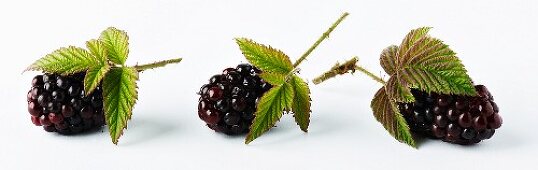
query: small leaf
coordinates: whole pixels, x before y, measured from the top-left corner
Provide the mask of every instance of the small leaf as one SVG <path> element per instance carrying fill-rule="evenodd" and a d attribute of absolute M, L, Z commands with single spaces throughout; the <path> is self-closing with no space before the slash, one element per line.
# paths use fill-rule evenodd
<path fill-rule="evenodd" d="M 292 83 L 293 89 L 295 96 L 293 100 L 292 111 L 294 114 L 295 120 L 296 122 L 300 127 L 302 131 L 307 132 L 310 121 L 311 104 L 310 91 L 310 90 L 307 83 L 303 81 L 300 77 L 299 77 L 295 75 L 294 74 Z"/>
<path fill-rule="evenodd" d="M 396 56 L 398 52 L 398 46 L 394 45 L 388 47 L 383 50 L 380 59 L 380 63 L 386 73 L 390 75 L 395 74 L 397 67 L 396 69 L 398 62 L 397 64 Z"/>
<path fill-rule="evenodd" d="M 102 41 L 106 48 L 108 53 L 108 59 L 113 62 L 117 64 L 124 65 L 129 53 L 128 44 L 128 39 L 129 39 L 127 34 L 125 31 L 119 30 L 113 27 L 109 27 L 109 28 L 103 31 L 99 39 L 100 40 Z"/>
<path fill-rule="evenodd" d="M 109 71 L 110 67 L 107 62 L 107 53 L 106 49 L 104 45 L 101 41 L 97 40 L 89 40 L 91 41 L 87 41 L 86 45 L 90 52 L 95 56 L 96 56 L 97 61 L 96 65 L 92 66 L 87 70 L 86 75 L 84 79 L 84 87 L 86 95 L 88 95 L 92 93 L 95 88 L 99 85 L 106 74 Z"/>
<path fill-rule="evenodd" d="M 126 67 L 122 67 L 118 68 L 112 68 L 108 73 L 103 80 L 103 86 L 104 106 L 105 116 L 110 135 L 114 144 L 117 144 L 120 137 L 123 133 L 123 131 L 127 126 L 127 121 L 131 118 L 133 106 L 134 106 L 138 97 L 136 81 L 138 80 L 138 73 L 135 69 Z"/>
<path fill-rule="evenodd" d="M 46 56 L 38 60 L 28 67 L 26 71 L 32 70 L 36 71 L 40 70 L 45 72 L 66 75 L 68 75 L 86 70 L 97 63 L 96 57 L 94 56 L 84 49 L 72 46 L 65 48 L 61 48 Z"/>
<path fill-rule="evenodd" d="M 249 39 L 243 38 L 237 38 L 236 41 L 239 46 L 241 51 L 248 61 L 255 66 L 265 72 L 271 72 L 281 74 L 287 74 L 293 70 L 293 66 L 288 56 L 282 52 L 269 46 L 262 45 L 255 42 Z"/>
<path fill-rule="evenodd" d="M 411 146 L 416 148 L 416 145 L 406 121 L 401 114 L 393 101 L 391 101 L 385 90 L 384 86 L 383 88 L 379 89 L 375 95 L 371 103 L 371 107 L 373 111 L 375 117 L 393 137 L 399 141 L 407 144 Z"/>
<path fill-rule="evenodd" d="M 274 86 L 277 85 L 282 85 L 285 81 L 285 79 L 286 75 L 274 73 L 268 72 L 262 72 L 262 73 L 258 75 L 265 81 Z"/>
<path fill-rule="evenodd" d="M 86 95 L 87 95 L 91 94 L 100 83 L 110 69 L 110 67 L 109 66 L 105 64 L 105 65 L 93 68 L 91 68 L 87 71 L 85 76 L 84 79 L 84 87 Z"/>
<path fill-rule="evenodd" d="M 414 102 L 415 100 L 410 90 L 407 86 L 407 82 L 406 84 L 405 81 L 401 81 L 398 79 L 398 75 L 394 75 L 389 78 L 389 79 L 386 84 L 385 89 L 386 87 L 387 94 L 390 98 L 391 99 L 396 101 L 397 102 L 402 102 L 407 103 Z M 405 84 L 400 84 L 403 82 Z"/>
<path fill-rule="evenodd" d="M 246 145 L 251 142 L 258 137 L 272 128 L 275 124 L 282 116 L 284 110 L 289 110 L 292 106 L 294 93 L 293 88 L 288 84 L 286 83 L 280 86 L 275 86 L 263 95 L 259 102 L 257 106 L 257 110 L 255 113 L 255 117 L 251 126 L 248 134 L 245 140 Z"/>
<path fill-rule="evenodd" d="M 98 40 L 93 39 L 86 42 L 86 45 L 91 54 L 93 54 L 96 58 L 98 62 L 102 62 L 99 64 L 107 64 L 107 50 L 103 42 L 99 40 Z"/>

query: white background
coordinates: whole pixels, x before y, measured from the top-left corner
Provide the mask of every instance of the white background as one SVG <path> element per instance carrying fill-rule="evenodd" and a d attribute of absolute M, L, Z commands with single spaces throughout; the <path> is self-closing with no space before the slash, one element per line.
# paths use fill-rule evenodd
<path fill-rule="evenodd" d="M 538 2 L 533 0 L 435 1 L 383 1 L 379 0 L 357 1 L 303 1 L 275 0 L 263 2 L 246 1 L 209 1 L 205 0 L 171 1 L 160 0 L 142 1 L 97 0 L 91 1 L 21 1 L 0 1 L 0 97 L 0 169 L 258 169 L 519 169 L 537 169 L 538 148 L 536 101 L 538 83 L 537 78 Z M 360 57 L 360 64 L 376 73 L 382 73 L 378 61 L 381 50 L 391 44 L 398 44 L 409 30 L 422 26 L 432 26 L 431 35 L 442 39 L 456 51 L 476 83 L 487 85 L 500 107 L 504 123 L 492 139 L 473 146 L 462 146 L 429 140 L 422 142 L 417 150 L 394 140 L 373 117 L 369 105 L 371 98 L 380 85 L 360 74 L 342 76 L 317 86 L 312 85 L 313 111 L 309 134 L 301 132 L 290 115 L 285 115 L 275 128 L 249 145 L 243 144 L 243 137 L 233 137 L 217 134 L 208 129 L 197 116 L 197 89 L 214 74 L 245 61 L 233 40 L 234 37 L 247 37 L 283 50 L 295 60 L 345 11 L 352 13 L 316 51 L 301 66 L 301 76 L 308 80 L 325 71 L 337 61 L 342 61 L 356 55 Z M 127 130 L 117 146 L 112 144 L 106 129 L 95 133 L 70 137 L 45 132 L 31 123 L 25 100 L 31 79 L 37 72 L 20 73 L 32 62 L 57 48 L 69 45 L 83 46 L 86 40 L 97 38 L 100 32 L 111 25 L 127 31 L 130 37 L 130 65 L 175 57 L 185 57 L 182 63 L 165 68 L 143 72 L 139 82 L 139 100 Z"/>

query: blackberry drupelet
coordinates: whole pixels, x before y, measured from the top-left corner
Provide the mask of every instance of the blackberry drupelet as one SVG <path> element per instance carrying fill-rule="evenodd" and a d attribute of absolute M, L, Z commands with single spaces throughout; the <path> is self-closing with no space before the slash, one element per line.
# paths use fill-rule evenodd
<path fill-rule="evenodd" d="M 217 132 L 221 132 L 230 135 L 242 134 L 248 132 L 248 129 L 252 123 L 256 109 L 257 100 L 267 91 L 273 86 L 262 80 L 258 75 L 261 71 L 249 64 L 240 64 L 235 68 L 228 68 L 224 70 L 222 74 L 218 74 L 213 76 L 209 79 L 209 83 L 202 86 L 199 92 L 200 98 L 198 104 L 198 114 L 201 120 L 205 122 L 207 126 Z"/>
<path fill-rule="evenodd" d="M 485 86 L 476 84 L 475 88 L 478 93 L 477 97 L 454 95 L 445 95 L 434 93 L 428 93 L 414 89 L 410 90 L 415 98 L 415 103 L 399 103 L 399 109 L 408 123 L 411 131 L 421 135 L 436 139 L 441 139 L 446 142 L 467 145 L 477 143 L 483 140 L 491 138 L 495 132 L 502 124 L 502 119 L 499 114 L 499 110 L 491 94 Z"/>
<path fill-rule="evenodd" d="M 84 73 L 79 73 L 69 76 L 64 76 L 52 74 L 47 74 L 35 76 L 32 81 L 32 89 L 27 93 L 28 110 L 31 116 L 31 121 L 37 126 L 43 126 L 44 130 L 48 132 L 57 132 L 61 134 L 75 134 L 98 127 L 102 127 L 105 123 L 103 108 L 103 100 L 101 86 L 98 86 L 92 94 L 85 96 L 85 92 L 83 87 Z"/>

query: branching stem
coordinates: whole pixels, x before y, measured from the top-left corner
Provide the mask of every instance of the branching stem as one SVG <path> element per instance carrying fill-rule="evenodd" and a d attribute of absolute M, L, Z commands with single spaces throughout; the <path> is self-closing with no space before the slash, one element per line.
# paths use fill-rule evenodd
<path fill-rule="evenodd" d="M 336 76 L 336 75 L 340 75 L 345 74 L 350 72 L 353 73 L 357 70 L 365 74 L 374 80 L 384 85 L 386 83 L 381 77 L 377 76 L 366 69 L 362 67 L 357 64 L 359 58 L 355 57 L 343 63 L 342 64 L 338 63 L 330 69 L 330 70 L 315 78 L 313 81 L 314 84 L 319 84 L 327 80 Z"/>
<path fill-rule="evenodd" d="M 160 61 L 152 63 L 140 65 L 136 65 L 132 67 L 134 68 L 139 72 L 145 71 L 145 70 L 157 68 L 166 66 L 168 64 L 173 64 L 178 63 L 182 61 L 182 58 L 175 58 L 177 59 L 172 59 Z"/>

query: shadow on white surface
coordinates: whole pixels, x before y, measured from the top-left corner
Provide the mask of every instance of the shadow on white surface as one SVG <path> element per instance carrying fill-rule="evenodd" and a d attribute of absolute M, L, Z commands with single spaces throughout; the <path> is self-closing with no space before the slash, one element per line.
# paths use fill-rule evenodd
<path fill-rule="evenodd" d="M 128 127 L 124 134 L 129 136 L 129 139 L 124 141 L 121 145 L 128 146 L 135 145 L 156 140 L 169 134 L 180 133 L 179 123 L 173 123 L 173 121 L 166 121 L 166 119 L 147 117 L 137 117 L 136 119 L 132 119 L 130 123 L 129 121 Z"/>

